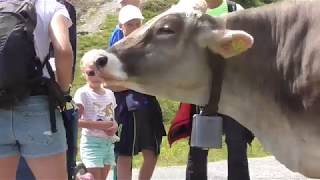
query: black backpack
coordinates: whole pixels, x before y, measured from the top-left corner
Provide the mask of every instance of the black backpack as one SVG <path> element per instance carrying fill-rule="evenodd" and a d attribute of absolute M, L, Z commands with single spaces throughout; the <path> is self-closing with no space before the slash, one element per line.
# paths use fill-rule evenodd
<path fill-rule="evenodd" d="M 7 108 L 16 103 L 31 95 L 48 95 L 48 99 L 50 115 L 50 121 L 52 133 L 57 131 L 55 115 L 55 109 L 58 108 L 62 111 L 64 111 L 66 107 L 66 102 L 71 100 L 70 96 L 61 91 L 60 87 L 55 80 L 55 76 L 49 62 L 49 52 L 42 64 L 36 54 L 34 46 L 34 38 L 33 33 L 36 26 L 37 19 L 35 7 L 35 0 L 0 0 L 0 108 Z M 43 69 L 45 65 L 51 78 L 43 77 Z"/>
<path fill-rule="evenodd" d="M 33 34 L 37 21 L 35 6 L 35 0 L 0 0 L 0 107 L 4 107 L 19 101 L 28 96 L 38 80 L 42 75 L 42 70 L 43 66 L 38 58 L 37 58 L 34 46 L 34 39 Z"/>

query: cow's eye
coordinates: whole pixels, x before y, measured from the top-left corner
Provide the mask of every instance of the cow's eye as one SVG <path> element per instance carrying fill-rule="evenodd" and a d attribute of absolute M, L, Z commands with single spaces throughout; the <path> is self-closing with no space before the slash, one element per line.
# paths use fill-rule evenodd
<path fill-rule="evenodd" d="M 161 27 L 157 30 L 157 34 L 159 35 L 162 35 L 175 34 L 175 31 L 168 26 L 170 25 L 165 25 Z"/>

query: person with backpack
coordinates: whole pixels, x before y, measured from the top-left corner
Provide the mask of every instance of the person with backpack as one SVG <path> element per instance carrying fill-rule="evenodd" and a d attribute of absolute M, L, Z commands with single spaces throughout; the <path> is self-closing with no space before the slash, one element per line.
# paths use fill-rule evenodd
<path fill-rule="evenodd" d="M 213 116 L 218 116 L 222 117 L 223 131 L 226 136 L 226 140 L 228 155 L 228 180 L 250 180 L 247 155 L 247 144 L 250 144 L 254 137 L 252 133 L 231 117 L 215 112 Z M 186 137 L 191 136 L 192 117 L 196 114 L 200 113 L 200 107 L 192 104 L 181 103 L 177 114 L 170 128 L 168 135 L 168 140 L 170 144 L 179 139 Z M 191 146 L 190 145 L 186 170 L 186 180 L 207 180 L 207 163 L 208 149 L 204 149 L 200 147 Z M 208 7 L 207 14 L 214 16 L 218 16 L 226 14 L 233 11 L 242 10 L 242 6 L 232 1 L 226 0 L 206 0 Z"/>
<path fill-rule="evenodd" d="M 75 108 L 71 108 L 63 112 L 67 120 L 64 120 L 64 124 L 66 129 L 66 135 L 68 148 L 67 151 L 67 159 L 68 179 L 70 180 L 74 179 L 75 170 L 77 165 L 76 164 L 77 145 L 78 129 L 78 124 L 77 111 Z M 69 28 L 69 37 L 72 48 L 73 54 L 73 71 L 72 69 L 73 79 L 74 79 L 75 68 L 76 62 L 76 49 L 77 39 L 76 16 L 76 10 L 71 1 L 69 0 L 56 0 L 65 6 L 69 14 L 72 24 Z M 27 164 L 24 158 L 20 158 L 18 167 L 16 180 L 34 180 L 35 178 Z M 50 46 L 50 57 L 49 61 L 54 71 L 56 70 L 54 60 L 54 54 L 52 44 Z"/>
<path fill-rule="evenodd" d="M 0 1 L 0 8 L 1 27 L 0 72 L 0 134 L 2 138 L 0 140 L 0 172 L 3 179 L 15 179 L 18 162 L 21 156 L 25 158 L 36 179 L 67 179 L 66 154 L 66 135 L 61 114 L 59 111 L 63 109 L 65 101 L 65 97 L 68 93 L 72 77 L 72 49 L 69 40 L 69 34 L 68 29 L 72 24 L 66 8 L 55 0 L 13 0 L 9 1 Z M 52 42 L 56 64 L 56 74 L 57 79 L 55 82 L 47 62 L 50 42 Z"/>

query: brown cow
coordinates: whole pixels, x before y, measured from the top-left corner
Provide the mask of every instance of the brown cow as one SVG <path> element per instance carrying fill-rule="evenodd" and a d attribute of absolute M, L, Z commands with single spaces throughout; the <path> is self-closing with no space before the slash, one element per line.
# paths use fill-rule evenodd
<path fill-rule="evenodd" d="M 219 112 L 229 115 L 254 132 L 264 146 L 274 154 L 277 159 L 293 171 L 297 171 L 309 177 L 320 177 L 320 113 L 319 108 L 320 92 L 320 10 L 320 0 L 292 0 L 229 14 L 223 17 L 215 18 L 199 13 L 201 11 L 183 13 L 176 7 L 155 18 L 107 51 L 98 54 L 97 66 L 100 68 L 102 77 L 111 85 L 124 86 L 145 93 L 196 104 L 207 104 L 212 87 L 220 86 L 214 73 L 218 70 L 224 70 L 219 108 Z"/>

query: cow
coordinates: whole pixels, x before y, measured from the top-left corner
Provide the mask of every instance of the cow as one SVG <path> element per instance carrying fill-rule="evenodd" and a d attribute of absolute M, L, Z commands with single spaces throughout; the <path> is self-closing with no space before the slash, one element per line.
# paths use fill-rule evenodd
<path fill-rule="evenodd" d="M 108 50 L 97 52 L 96 65 L 100 72 L 100 76 L 111 86 L 123 86 L 144 93 L 195 104 L 202 105 L 208 105 L 212 90 L 221 87 L 219 106 L 219 112 L 230 116 L 252 131 L 264 146 L 268 150 L 282 163 L 291 170 L 299 172 L 306 176 L 316 178 L 320 178 L 320 102 L 320 38 L 318 34 L 320 30 L 320 0 L 287 0 L 272 4 L 231 13 L 222 17 L 211 17 L 205 14 L 198 5 L 193 12 L 189 8 L 179 8 L 183 2 L 156 17 Z M 222 81 L 215 75 L 220 71 Z"/>

